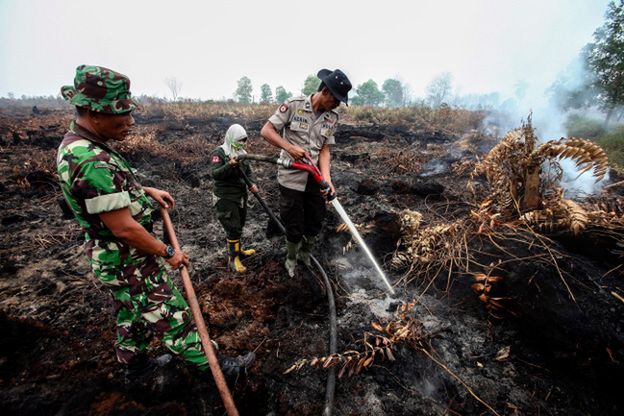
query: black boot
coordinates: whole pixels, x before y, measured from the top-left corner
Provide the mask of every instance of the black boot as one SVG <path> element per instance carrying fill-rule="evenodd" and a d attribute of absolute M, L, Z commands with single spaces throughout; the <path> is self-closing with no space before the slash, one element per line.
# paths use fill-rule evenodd
<path fill-rule="evenodd" d="M 146 354 L 142 353 L 132 358 L 126 366 L 124 377 L 124 382 L 127 387 L 138 388 L 143 390 L 152 388 L 152 380 L 159 369 L 163 368 L 172 362 L 173 358 L 171 354 L 163 354 L 155 358 L 149 358 Z"/>
<path fill-rule="evenodd" d="M 219 364 L 224 375 L 229 378 L 237 378 L 240 374 L 241 370 L 247 371 L 246 370 L 255 360 L 256 356 L 254 352 L 249 352 L 244 355 L 240 355 L 235 358 L 221 356 L 218 358 Z"/>

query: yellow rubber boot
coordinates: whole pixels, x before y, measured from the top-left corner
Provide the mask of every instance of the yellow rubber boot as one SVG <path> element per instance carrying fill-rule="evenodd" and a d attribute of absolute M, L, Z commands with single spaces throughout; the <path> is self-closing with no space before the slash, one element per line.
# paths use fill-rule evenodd
<path fill-rule="evenodd" d="M 242 259 L 252 256 L 256 254 L 256 250 L 254 249 L 243 249 L 241 246 L 240 250 L 239 255 Z"/>
<path fill-rule="evenodd" d="M 238 273 L 242 273 L 246 272 L 246 268 L 242 263 L 240 259 L 240 240 L 232 240 L 228 239 L 227 242 L 229 259 L 228 263 L 231 270 Z"/>

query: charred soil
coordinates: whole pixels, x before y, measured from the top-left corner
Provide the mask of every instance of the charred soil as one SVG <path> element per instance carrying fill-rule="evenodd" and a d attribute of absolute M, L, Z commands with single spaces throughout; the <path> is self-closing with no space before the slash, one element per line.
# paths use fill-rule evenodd
<path fill-rule="evenodd" d="M 392 347 L 392 359 L 378 355 L 363 371 L 338 379 L 335 402 L 336 415 L 492 414 L 509 415 L 617 415 L 624 411 L 621 387 L 624 383 L 624 310 L 620 248 L 583 250 L 583 241 L 567 235 L 549 238 L 558 269 L 527 238 L 477 238 L 469 241 L 477 261 L 485 266 L 500 263 L 496 297 L 507 298 L 505 309 L 492 315 L 471 288 L 473 270 L 441 270 L 417 277 L 389 265 L 402 237 L 400 214 L 405 209 L 422 212 L 426 223 L 466 217 L 474 207 L 474 197 L 466 188 L 475 158 L 497 142 L 473 129 L 449 131 L 417 118 L 405 123 L 365 123 L 348 119 L 339 129 L 332 155 L 333 180 L 339 199 L 398 289 L 392 299 L 348 234 L 337 231 L 342 220 L 330 209 L 315 253 L 329 274 L 338 303 L 338 351 L 365 351 L 364 333 L 374 333 L 373 322 L 383 326 L 396 320 L 399 306 L 413 302 L 406 312 L 422 331 L 418 342 L 407 340 Z M 0 268 L 0 412 L 4 415 L 118 415 L 153 414 L 220 415 L 225 413 L 210 374 L 198 372 L 177 360 L 155 380 L 142 386 L 128 385 L 113 353 L 114 320 L 107 293 L 92 275 L 82 253 L 82 234 L 74 220 L 63 218 L 55 176 L 55 152 L 72 117 L 70 112 L 48 111 L 43 114 L 0 114 L 1 259 Z M 224 233 L 214 216 L 208 161 L 211 150 L 220 144 L 228 125 L 241 122 L 251 136 L 249 152 L 274 155 L 278 152 L 259 138 L 259 131 L 269 114 L 219 113 L 198 116 L 149 110 L 137 116 L 137 133 L 118 146 L 144 177 L 144 183 L 171 192 L 179 207 L 171 214 L 178 237 L 192 261 L 191 276 L 211 334 L 223 354 L 234 356 L 252 349 L 258 357 L 247 373 L 229 381 L 235 402 L 242 415 L 320 415 L 323 410 L 327 369 L 309 366 L 284 374 L 298 359 L 328 356 L 328 305 L 317 275 L 300 270 L 292 280 L 285 274 L 283 236 L 267 237 L 267 216 L 252 196 L 243 242 L 259 251 L 245 262 L 248 271 L 235 277 L 227 268 Z M 279 210 L 275 165 L 253 164 L 261 194 L 275 211 Z M 154 342 L 151 354 L 166 351 Z M 179 276 L 171 272 L 180 289 Z"/>

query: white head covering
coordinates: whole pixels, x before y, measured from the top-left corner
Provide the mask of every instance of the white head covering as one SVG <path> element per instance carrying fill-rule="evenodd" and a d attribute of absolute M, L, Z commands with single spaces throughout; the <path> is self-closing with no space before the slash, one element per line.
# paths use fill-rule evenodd
<path fill-rule="evenodd" d="M 224 150 L 225 154 L 231 158 L 246 154 L 247 152 L 242 148 L 236 150 L 232 148 L 232 144 L 242 143 L 241 142 L 248 137 L 246 131 L 241 125 L 237 124 L 232 124 L 228 129 L 225 136 L 224 143 L 220 147 Z"/>

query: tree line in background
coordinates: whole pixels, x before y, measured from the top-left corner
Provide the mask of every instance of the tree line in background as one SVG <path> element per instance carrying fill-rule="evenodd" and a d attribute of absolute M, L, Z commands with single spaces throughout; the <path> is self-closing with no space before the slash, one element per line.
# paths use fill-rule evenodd
<path fill-rule="evenodd" d="M 396 79 L 387 79 L 382 85 L 381 90 L 375 81 L 371 79 L 360 85 L 355 88 L 355 96 L 351 98 L 350 102 L 354 105 L 358 105 L 398 107 L 408 105 L 408 87 L 400 81 Z M 266 83 L 261 85 L 259 103 L 280 103 L 285 101 L 292 97 L 292 93 L 285 90 L 283 86 L 278 86 L 275 90 L 274 96 L 270 86 Z M 247 76 L 243 76 L 238 81 L 236 90 L 234 92 L 234 97 L 237 102 L 247 104 L 256 102 L 255 98 L 252 93 L 253 89 L 252 82 Z M 317 91 L 321 81 L 317 76 L 311 74 L 305 79 L 300 94 L 306 96 L 312 94 Z"/>
<path fill-rule="evenodd" d="M 489 110 L 496 109 L 509 110 L 516 105 L 526 91 L 528 85 L 525 81 L 521 81 L 516 84 L 515 97 L 505 99 L 500 93 L 471 94 L 461 95 L 457 93 L 453 85 L 453 78 L 450 72 L 442 72 L 434 77 L 426 86 L 424 98 L 414 97 L 408 85 L 397 79 L 389 78 L 380 85 L 372 79 L 356 86 L 350 94 L 350 105 L 394 108 L 410 106 L 427 106 L 435 108 L 443 106 L 451 106 L 474 110 Z M 246 75 L 238 80 L 238 86 L 234 93 L 235 101 L 246 104 L 253 103 L 281 103 L 293 96 L 292 92 L 288 92 L 281 86 L 277 87 L 273 96 L 270 85 L 265 83 L 260 88 L 260 95 L 259 100 L 254 96 L 252 82 Z M 310 75 L 304 80 L 300 95 L 307 96 L 317 91 L 320 81 L 315 75 Z"/>
<path fill-rule="evenodd" d="M 563 72 L 547 91 L 555 105 L 564 112 L 572 110 L 598 110 L 603 114 L 606 126 L 611 121 L 621 121 L 624 116 L 624 0 L 614 0 L 609 3 L 603 25 L 594 32 L 592 41 L 585 46 L 580 53 L 578 61 Z M 500 93 L 470 94 L 460 95 L 454 90 L 452 75 L 446 71 L 433 78 L 426 87 L 424 98 L 413 97 L 408 85 L 395 78 L 386 79 L 380 86 L 373 78 L 356 86 L 350 94 L 350 104 L 377 107 L 429 106 L 435 108 L 446 105 L 473 110 L 496 110 L 513 114 L 524 97 L 529 85 L 524 81 L 517 82 L 513 97 L 503 97 Z M 252 82 L 246 75 L 238 80 L 233 100 L 243 104 L 258 103 L 281 103 L 292 97 L 293 93 L 280 86 L 273 90 L 266 82 L 260 86 L 259 96 L 254 96 Z M 182 84 L 177 78 L 167 78 L 165 83 L 174 101 L 202 101 L 179 98 Z M 301 95 L 309 95 L 315 92 L 321 81 L 314 75 L 308 75 L 300 91 Z M 29 97 L 22 96 L 21 100 L 25 106 L 31 101 L 43 100 L 63 102 L 59 97 Z M 8 104 L 17 98 L 9 92 L 8 99 L 0 98 L 0 106 Z M 148 100 L 156 101 L 167 100 L 152 97 L 142 97 Z"/>
<path fill-rule="evenodd" d="M 621 121 L 624 116 L 624 0 L 614 0 L 609 3 L 603 25 L 594 32 L 592 41 L 583 48 L 577 62 L 564 71 L 547 91 L 554 105 L 562 111 L 595 109 L 603 112 L 606 127 L 611 121 Z M 513 97 L 504 97 L 498 92 L 460 95 L 453 89 L 452 74 L 443 72 L 432 79 L 426 87 L 424 98 L 412 97 L 409 87 L 398 79 L 387 79 L 380 85 L 371 79 L 355 87 L 351 95 L 350 103 L 354 105 L 397 107 L 418 105 L 436 107 L 447 105 L 474 110 L 497 110 L 501 112 L 515 113 L 519 102 L 523 100 L 528 89 L 528 83 L 523 80 L 516 83 Z M 281 87 L 276 88 L 275 98 L 268 84 L 262 84 L 259 103 L 281 102 L 293 96 Z M 234 94 L 236 101 L 243 103 L 253 103 L 251 79 L 243 76 L 238 82 L 238 87 Z M 308 95 L 316 91 L 320 81 L 315 75 L 309 75 L 304 81 L 301 95 Z"/>

